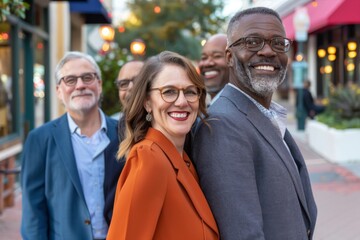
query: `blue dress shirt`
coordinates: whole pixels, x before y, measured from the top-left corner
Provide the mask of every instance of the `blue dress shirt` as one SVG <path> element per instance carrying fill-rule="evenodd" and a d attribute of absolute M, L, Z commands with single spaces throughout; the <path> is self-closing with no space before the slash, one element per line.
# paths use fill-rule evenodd
<path fill-rule="evenodd" d="M 103 187 L 104 177 L 104 169 L 105 165 L 104 160 L 104 151 L 109 144 L 110 141 L 106 133 L 107 129 L 105 117 L 104 113 L 99 109 L 101 120 L 101 126 L 90 138 L 82 134 L 80 129 L 69 115 L 68 116 L 69 127 L 71 132 L 71 138 L 78 172 L 87 206 L 90 213 L 93 236 L 96 239 L 105 239 L 107 234 L 108 228 L 107 224 L 103 215 L 103 211 L 105 204 Z"/>

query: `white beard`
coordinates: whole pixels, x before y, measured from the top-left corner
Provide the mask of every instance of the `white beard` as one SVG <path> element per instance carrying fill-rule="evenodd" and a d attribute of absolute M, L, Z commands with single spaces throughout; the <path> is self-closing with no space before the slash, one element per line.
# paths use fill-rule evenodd
<path fill-rule="evenodd" d="M 265 76 L 253 77 L 249 68 L 244 68 L 240 62 L 236 57 L 234 57 L 235 61 L 235 73 L 239 81 L 247 88 L 254 93 L 259 96 L 263 97 L 267 97 L 271 96 L 275 92 L 279 85 L 283 82 L 285 78 L 286 68 L 285 69 L 281 69 L 279 75 L 276 77 Z"/>
<path fill-rule="evenodd" d="M 99 100 L 98 97 L 95 96 L 94 92 L 87 90 L 83 90 L 85 91 L 74 91 L 71 95 L 69 101 L 67 105 L 64 106 L 70 110 L 80 112 L 86 112 L 95 107 L 96 106 Z M 89 96 L 86 97 L 86 99 L 78 98 L 72 98 L 75 96 L 80 94 L 87 94 L 91 95 L 91 97 Z"/>

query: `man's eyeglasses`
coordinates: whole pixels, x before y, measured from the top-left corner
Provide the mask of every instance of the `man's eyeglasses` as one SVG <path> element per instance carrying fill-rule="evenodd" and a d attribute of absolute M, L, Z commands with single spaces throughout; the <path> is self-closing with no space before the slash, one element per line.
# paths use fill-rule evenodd
<path fill-rule="evenodd" d="M 229 45 L 229 48 L 240 44 L 244 44 L 246 48 L 250 51 L 256 52 L 262 50 L 265 45 L 265 43 L 268 43 L 273 51 L 275 52 L 282 53 L 289 51 L 292 42 L 290 39 L 282 37 L 275 37 L 271 39 L 265 39 L 261 37 L 245 37 L 237 40 L 233 43 Z"/>
<path fill-rule="evenodd" d="M 97 77 L 97 74 L 95 73 L 85 73 L 79 76 L 71 75 L 65 76 L 60 79 L 59 84 L 60 84 L 62 80 L 66 86 L 75 86 L 77 83 L 78 78 L 81 78 L 82 82 L 86 85 L 88 85 L 92 84 Z"/>
<path fill-rule="evenodd" d="M 181 90 L 182 91 L 185 97 L 185 99 L 189 102 L 195 102 L 200 99 L 201 91 L 198 87 L 194 86 L 190 86 L 184 89 L 184 88 L 179 89 L 173 86 L 163 86 L 165 87 L 157 88 L 151 88 L 150 91 L 157 90 L 159 90 L 161 94 L 162 99 L 167 103 L 171 103 L 175 102 L 178 98 Z"/>
<path fill-rule="evenodd" d="M 114 82 L 119 90 L 127 90 L 129 87 L 130 83 L 134 81 L 134 78 L 129 79 L 115 80 Z"/>

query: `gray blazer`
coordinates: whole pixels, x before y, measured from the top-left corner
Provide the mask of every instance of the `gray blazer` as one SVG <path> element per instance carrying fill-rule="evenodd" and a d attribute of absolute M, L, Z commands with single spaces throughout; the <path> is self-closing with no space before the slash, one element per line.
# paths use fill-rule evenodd
<path fill-rule="evenodd" d="M 22 170 L 21 174 L 22 196 L 22 217 L 21 232 L 24 240 L 31 239 L 43 240 L 50 239 L 83 239 L 81 240 L 93 239 L 90 221 L 90 214 L 87 207 L 75 161 L 68 122 L 66 114 L 61 117 L 53 121 L 49 122 L 30 132 L 25 143 L 22 158 Z M 115 157 L 119 144 L 117 133 L 117 121 L 106 117 L 107 129 L 107 134 L 111 142 L 104 151 L 105 163 L 104 196 L 105 201 L 104 216 L 108 224 L 110 224 L 117 181 L 123 167 L 123 163 L 117 162 Z"/>
<path fill-rule="evenodd" d="M 306 166 L 303 158 L 295 142 L 287 130 L 284 138 L 296 163 L 292 160 L 288 150 L 270 122 L 246 96 L 232 87 L 227 85 L 218 100 L 210 107 L 208 123 L 210 128 L 200 122 L 192 144 L 192 158 L 196 166 L 202 188 L 213 212 L 218 225 L 222 240 L 253 240 L 257 239 L 276 240 L 297 240 L 312 239 L 317 213 Z"/>

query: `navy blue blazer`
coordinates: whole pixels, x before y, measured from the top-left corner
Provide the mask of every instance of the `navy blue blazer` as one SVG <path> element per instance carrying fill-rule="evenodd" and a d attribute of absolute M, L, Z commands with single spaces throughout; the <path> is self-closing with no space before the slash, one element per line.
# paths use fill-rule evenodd
<path fill-rule="evenodd" d="M 23 209 L 22 216 L 21 232 L 24 239 L 35 239 L 39 240 L 46 239 L 92 239 L 92 233 L 90 221 L 90 215 L 85 200 L 77 168 L 71 140 L 71 135 L 66 114 L 57 119 L 47 123 L 38 128 L 31 131 L 27 137 L 22 155 L 22 170 L 21 175 L 22 197 L 22 205 Z M 119 144 L 117 133 L 117 121 L 106 116 L 107 134 L 111 142 L 104 151 L 105 163 L 104 196 L 105 200 L 104 216 L 108 224 L 110 224 L 116 187 L 119 176 L 123 167 L 123 163 L 116 161 L 116 155 Z"/>
<path fill-rule="evenodd" d="M 289 149 L 289 151 L 268 118 L 242 93 L 231 86 L 227 85 L 217 101 L 210 106 L 208 122 L 211 128 L 200 122 L 192 144 L 192 157 L 198 173 L 201 186 L 212 210 L 220 231 L 221 239 L 226 240 L 260 239 L 273 240 L 298 240 L 311 239 L 314 231 L 317 211 L 311 188 L 309 177 L 305 163 L 301 153 L 287 129 L 284 139 Z"/>

